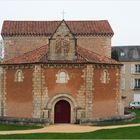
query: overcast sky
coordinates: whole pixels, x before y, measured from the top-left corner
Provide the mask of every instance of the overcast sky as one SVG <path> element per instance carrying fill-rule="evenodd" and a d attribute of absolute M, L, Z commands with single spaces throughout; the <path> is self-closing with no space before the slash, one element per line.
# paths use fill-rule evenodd
<path fill-rule="evenodd" d="M 67 20 L 102 20 L 107 19 L 110 23 L 112 27 L 115 34 L 112 41 L 112 45 L 140 45 L 140 1 L 138 0 L 0 0 L 0 29 L 2 26 L 3 20 L 62 20 L 62 12 L 64 9 L 65 13 L 64 19 Z"/>

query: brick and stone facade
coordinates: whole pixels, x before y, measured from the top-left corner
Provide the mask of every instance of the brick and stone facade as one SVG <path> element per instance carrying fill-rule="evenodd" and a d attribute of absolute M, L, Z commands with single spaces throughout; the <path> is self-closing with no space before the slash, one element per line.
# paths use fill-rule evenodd
<path fill-rule="evenodd" d="M 1 63 L 0 76 L 1 74 L 0 85 L 0 110 L 1 116 L 6 116 L 20 118 L 47 119 L 51 123 L 55 123 L 57 119 L 63 122 L 59 117 L 59 113 L 62 108 L 60 107 L 57 111 L 56 104 L 62 101 L 68 102 L 70 109 L 69 116 L 70 120 L 66 120 L 70 123 L 76 123 L 83 119 L 91 119 L 99 117 L 101 118 L 106 117 L 114 117 L 123 115 L 123 109 L 119 92 L 120 70 L 121 65 L 110 58 L 110 54 L 111 36 L 95 36 L 77 37 L 70 29 L 67 22 L 62 21 L 54 31 L 54 33 L 49 37 L 33 37 L 28 36 L 20 37 L 4 37 L 5 41 L 5 49 L 6 53 L 5 60 Z M 13 54 L 14 51 L 20 43 L 22 51 L 19 49 L 17 54 Z M 8 39 L 11 40 L 13 47 L 10 47 L 8 43 Z M 29 41 L 24 43 L 24 39 Z M 21 53 L 26 52 L 27 50 L 28 52 L 21 55 Z M 8 54 L 10 50 L 11 54 L 9 56 Z M 14 38 L 18 39 L 13 42 Z M 17 75 L 17 80 L 14 79 Z M 63 106 L 67 111 L 68 109 Z M 24 46 L 27 46 L 26 50 Z M 105 56 L 103 56 L 103 51 Z M 19 40 L 21 39 L 22 43 Z M 44 47 L 39 48 L 40 46 Z M 32 40 L 28 39 L 32 38 Z M 64 116 L 68 114 L 64 114 Z"/>

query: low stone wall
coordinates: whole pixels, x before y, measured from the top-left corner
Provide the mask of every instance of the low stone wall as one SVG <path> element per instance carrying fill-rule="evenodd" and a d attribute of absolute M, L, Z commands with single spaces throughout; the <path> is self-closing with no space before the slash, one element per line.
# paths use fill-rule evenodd
<path fill-rule="evenodd" d="M 21 118 L 7 117 L 0 117 L 0 124 L 6 124 L 21 125 L 31 125 L 29 126 L 33 125 L 37 125 L 40 126 L 45 125 L 49 125 L 49 120 L 48 119 L 44 119 L 32 118 Z"/>
<path fill-rule="evenodd" d="M 125 122 L 130 121 L 134 119 L 136 115 L 135 113 L 129 113 L 131 114 L 127 114 L 123 116 L 108 117 L 104 118 L 94 118 L 88 119 L 84 118 L 80 120 L 80 124 L 83 125 L 100 125 L 111 124 L 109 123 L 114 124 L 115 124 L 119 122 Z"/>

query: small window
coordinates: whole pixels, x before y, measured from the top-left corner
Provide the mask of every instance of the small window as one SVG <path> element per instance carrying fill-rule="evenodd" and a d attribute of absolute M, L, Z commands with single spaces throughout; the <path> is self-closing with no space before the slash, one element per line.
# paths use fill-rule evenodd
<path fill-rule="evenodd" d="M 61 72 L 58 72 L 57 76 L 56 74 L 57 78 L 56 83 L 67 83 L 69 79 L 68 73 L 64 71 L 59 71 Z"/>
<path fill-rule="evenodd" d="M 17 70 L 15 76 L 15 81 L 18 82 L 22 82 L 23 80 L 23 74 L 22 70 Z"/>
<path fill-rule="evenodd" d="M 120 56 L 125 56 L 125 54 L 126 53 L 122 52 L 121 51 Z"/>
<path fill-rule="evenodd" d="M 135 73 L 140 73 L 140 64 L 136 64 L 135 67 Z"/>
<path fill-rule="evenodd" d="M 140 79 L 135 79 L 135 89 L 140 88 Z"/>
<path fill-rule="evenodd" d="M 101 76 L 101 82 L 105 84 L 109 82 L 109 75 L 107 70 L 104 70 Z"/>

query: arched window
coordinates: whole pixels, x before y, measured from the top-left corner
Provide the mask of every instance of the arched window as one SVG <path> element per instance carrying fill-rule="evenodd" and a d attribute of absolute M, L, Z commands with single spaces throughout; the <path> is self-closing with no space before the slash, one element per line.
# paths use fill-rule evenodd
<path fill-rule="evenodd" d="M 23 74 L 22 70 L 17 70 L 15 76 L 15 81 L 18 82 L 22 82 L 24 77 L 23 78 Z"/>
<path fill-rule="evenodd" d="M 105 84 L 109 82 L 109 74 L 107 70 L 103 70 L 103 72 L 101 76 L 101 82 Z"/>
<path fill-rule="evenodd" d="M 104 71 L 103 74 L 103 83 L 107 83 L 107 77 L 108 79 L 107 72 L 108 71 Z"/>
<path fill-rule="evenodd" d="M 57 78 L 56 83 L 67 83 L 69 79 L 68 73 L 64 71 L 59 71 L 57 75 L 56 74 Z"/>
<path fill-rule="evenodd" d="M 65 72 L 61 72 L 60 71 L 59 76 L 60 83 L 66 83 L 67 78 L 67 74 Z"/>

